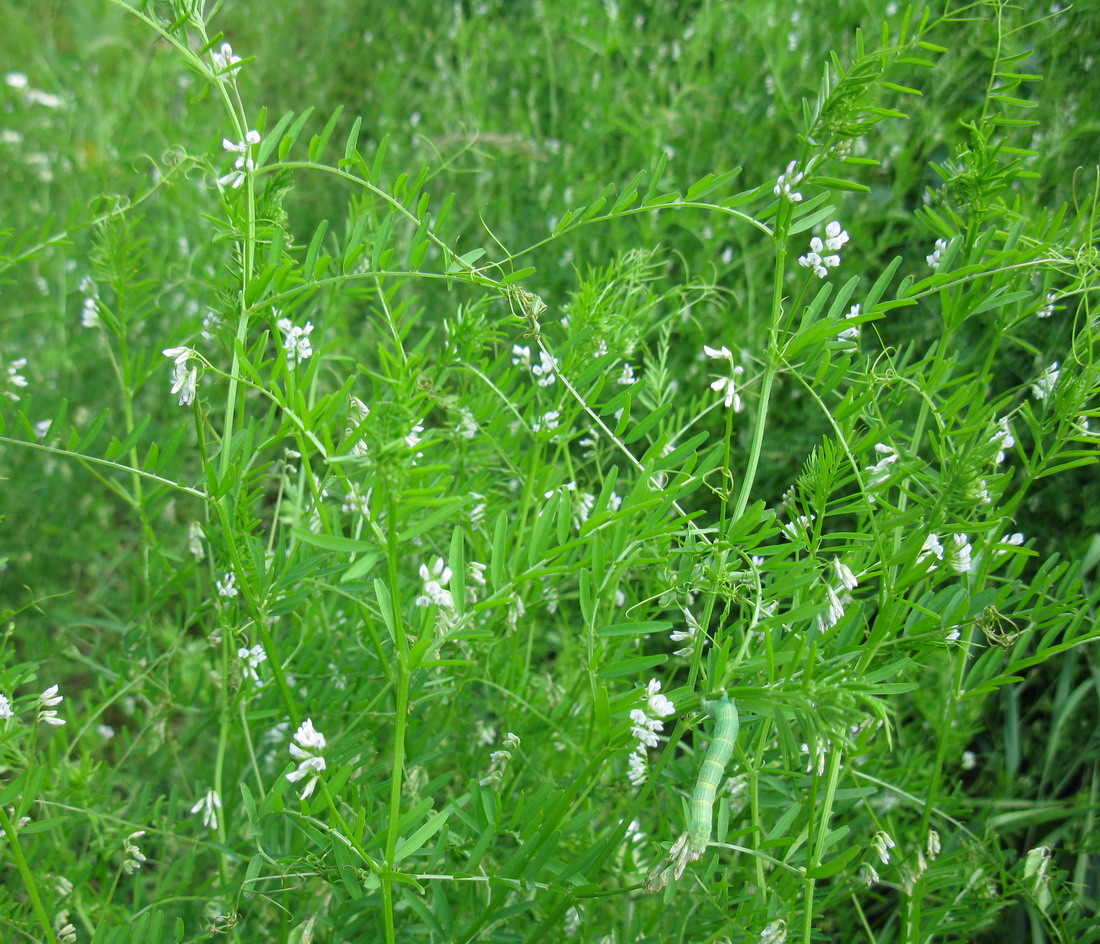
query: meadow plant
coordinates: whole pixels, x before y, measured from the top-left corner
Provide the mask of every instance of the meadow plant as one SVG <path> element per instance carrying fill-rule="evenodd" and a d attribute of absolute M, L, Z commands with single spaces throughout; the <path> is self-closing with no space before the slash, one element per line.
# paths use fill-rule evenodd
<path fill-rule="evenodd" d="M 1097 916 L 1097 528 L 1097 197 L 1095 102 L 1078 74 L 1091 69 L 1100 18 L 1086 9 L 1029 12 L 996 0 L 913 9 L 894 3 L 409 3 L 400 9 L 196 0 L 77 0 L 42 15 L 6 4 L 8 71 L 0 93 L 7 231 L 0 235 L 0 473 L 6 479 L 0 605 L 0 938 L 51 942 L 346 941 L 1094 941 Z"/>

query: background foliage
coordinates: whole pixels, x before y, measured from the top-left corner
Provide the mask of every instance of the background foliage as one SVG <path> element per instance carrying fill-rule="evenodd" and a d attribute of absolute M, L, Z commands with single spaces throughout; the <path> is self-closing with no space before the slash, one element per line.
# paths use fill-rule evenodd
<path fill-rule="evenodd" d="M 1096 199 L 1100 130 L 1092 92 L 1098 13 L 992 2 L 909 10 L 892 3 L 542 3 L 273 4 L 82 1 L 3 6 L 0 396 L 3 536 L 0 755 L 0 919 L 13 941 L 463 941 L 1096 940 L 1098 779 L 1096 633 Z M 725 692 L 737 703 L 740 729 L 703 857 L 667 869 L 714 726 L 706 703 Z M 287 747 L 307 717 L 324 737 L 325 771 L 307 799 Z M 823 279 L 797 262 L 834 219 L 850 237 Z M 664 724 L 647 751 L 632 711 Z M 229 149 L 258 131 L 239 179 Z M 213 57 L 227 40 L 244 63 L 224 72 Z M 779 174 L 804 174 L 783 198 Z"/>

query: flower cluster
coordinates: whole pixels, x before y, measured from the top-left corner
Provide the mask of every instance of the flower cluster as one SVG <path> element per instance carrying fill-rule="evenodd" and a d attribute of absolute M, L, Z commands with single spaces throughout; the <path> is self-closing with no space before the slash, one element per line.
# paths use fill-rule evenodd
<path fill-rule="evenodd" d="M 219 50 L 211 52 L 214 68 L 218 74 L 218 78 L 223 81 L 227 80 L 240 70 L 241 57 L 235 55 L 229 43 L 223 43 Z"/>
<path fill-rule="evenodd" d="M 93 328 L 101 325 L 98 291 L 94 281 L 89 275 L 85 275 L 80 281 L 79 288 L 84 297 L 81 319 L 82 326 L 86 328 Z"/>
<path fill-rule="evenodd" d="M 442 586 L 452 579 L 452 571 L 444 562 L 442 558 L 437 556 L 432 563 L 430 569 L 425 563 L 420 565 L 419 574 L 424 584 L 424 593 L 416 598 L 415 606 L 428 606 L 434 604 L 445 609 L 454 609 L 454 602 L 451 592 Z"/>
<path fill-rule="evenodd" d="M 37 720 L 52 726 L 63 726 L 66 721 L 57 717 L 57 712 L 55 708 L 64 698 L 57 693 L 59 688 L 56 684 L 51 686 L 38 697 L 38 711 Z"/>
<path fill-rule="evenodd" d="M 508 732 L 503 739 L 503 749 L 490 752 L 490 768 L 486 776 L 478 781 L 481 786 L 488 786 L 494 783 L 499 783 L 503 775 L 503 771 L 512 757 L 512 751 L 520 746 L 521 740 L 519 736 L 512 732 Z"/>
<path fill-rule="evenodd" d="M 238 596 L 238 590 L 236 586 L 236 578 L 234 573 L 227 571 L 223 578 L 216 581 L 216 586 L 219 596 L 226 598 L 232 598 Z"/>
<path fill-rule="evenodd" d="M 237 654 L 246 667 L 246 673 L 255 683 L 259 684 L 260 680 L 256 670 L 260 664 L 267 660 L 266 652 L 261 644 L 257 644 L 249 648 L 240 647 Z"/>
<path fill-rule="evenodd" d="M 1060 376 L 1059 362 L 1055 361 L 1051 365 L 1047 367 L 1043 374 L 1031 387 L 1032 396 L 1036 399 L 1045 399 L 1053 390 L 1057 383 Z"/>
<path fill-rule="evenodd" d="M 228 152 L 237 154 L 233 170 L 218 179 L 218 184 L 223 187 L 228 186 L 234 189 L 240 188 L 246 180 L 247 174 L 255 170 L 255 164 L 251 154 L 251 148 L 259 144 L 260 136 L 256 130 L 249 130 L 243 140 L 239 142 L 233 142 L 228 139 L 223 139 L 222 146 Z"/>
<path fill-rule="evenodd" d="M 297 769 L 286 775 L 288 782 L 296 783 L 306 777 L 310 778 L 301 791 L 301 799 L 306 800 L 315 789 L 320 773 L 326 769 L 326 761 L 319 753 L 327 747 L 324 735 L 314 729 L 311 719 L 307 718 L 300 726 L 294 735 L 289 750 L 293 757 L 299 761 Z"/>
<path fill-rule="evenodd" d="M 733 355 L 728 347 L 714 348 L 704 344 L 704 353 L 707 358 L 727 361 L 730 369 L 728 376 L 718 378 L 711 382 L 710 386 L 712 390 L 724 394 L 723 402 L 726 409 L 732 409 L 738 413 L 742 412 L 744 405 L 736 384 L 736 379 L 744 374 L 744 367 L 733 364 Z"/>
<path fill-rule="evenodd" d="M 218 828 L 217 810 L 221 808 L 221 802 L 218 793 L 212 789 L 208 789 L 206 793 L 191 809 L 191 813 L 201 813 L 204 826 L 214 830 Z"/>
<path fill-rule="evenodd" d="M 775 196 L 785 199 L 792 203 L 800 202 L 803 198 L 801 194 L 793 191 L 793 187 L 797 186 L 803 178 L 803 173 L 797 171 L 797 161 L 791 161 L 787 166 L 786 171 L 778 176 L 773 192 Z"/>
<path fill-rule="evenodd" d="M 989 441 L 991 444 L 995 444 L 998 450 L 995 459 L 996 464 L 1002 463 L 1006 456 L 1006 451 L 1014 446 L 1016 442 L 1012 433 L 1008 418 L 1003 416 L 998 422 L 998 428 Z"/>
<path fill-rule="evenodd" d="M 23 357 L 10 361 L 5 368 L 5 374 L 3 378 L 10 387 L 23 388 L 28 386 L 27 379 L 19 372 L 27 365 L 27 359 Z M 14 401 L 18 401 L 22 398 L 14 390 L 4 389 L 3 395 Z M 1 365 L 4 359 L 0 358 Z"/>
<path fill-rule="evenodd" d="M 656 747 L 658 743 L 658 734 L 663 731 L 663 722 L 659 719 L 667 717 L 675 713 L 675 707 L 672 701 L 660 693 L 661 683 L 656 679 L 651 679 L 647 686 L 645 709 L 635 709 L 631 711 L 630 718 L 633 723 L 631 733 L 638 743 L 631 756 L 628 777 L 632 785 L 637 786 L 644 782 L 646 774 L 645 749 Z"/>
<path fill-rule="evenodd" d="M 13 711 L 8 697 L 2 693 L 0 693 L 0 720 L 6 721 L 13 717 Z"/>
<path fill-rule="evenodd" d="M 314 327 L 311 322 L 307 321 L 304 327 L 296 326 L 288 318 L 280 318 L 277 322 L 277 326 L 284 336 L 283 346 L 286 356 L 288 367 L 293 368 L 297 364 L 309 358 L 312 354 L 312 348 L 309 336 L 312 332 Z"/>
<path fill-rule="evenodd" d="M 701 625 L 688 608 L 684 606 L 683 613 L 687 629 L 682 630 L 678 629 L 669 634 L 672 642 L 687 642 L 685 646 L 673 652 L 674 657 L 689 658 L 694 653 L 694 641 L 697 635 L 702 633 L 705 637 Z"/>
<path fill-rule="evenodd" d="M 174 359 L 172 378 L 171 395 L 179 394 L 179 405 L 184 406 L 193 404 L 197 390 L 198 367 L 191 364 L 191 360 L 197 357 L 196 351 L 188 347 L 176 347 L 163 350 L 164 356 Z"/>
<path fill-rule="evenodd" d="M 934 269 L 938 268 L 943 255 L 946 251 L 949 245 L 946 240 L 941 238 L 936 240 L 934 251 L 926 257 L 927 264 Z"/>
<path fill-rule="evenodd" d="M 147 859 L 133 840 L 145 835 L 145 830 L 139 830 L 128 835 L 124 843 L 124 860 L 121 867 L 128 875 L 132 875 Z"/>
<path fill-rule="evenodd" d="M 849 567 L 838 558 L 832 560 L 833 580 L 826 583 L 825 588 L 828 601 L 828 610 L 816 618 L 815 625 L 818 632 L 824 632 L 836 625 L 844 615 L 846 605 L 852 600 L 847 591 L 855 589 L 858 584 L 857 578 Z"/>
<path fill-rule="evenodd" d="M 841 261 L 838 253 L 849 240 L 849 236 L 838 221 L 833 221 L 826 225 L 824 242 L 820 236 L 814 236 L 810 241 L 810 252 L 798 258 L 798 265 L 813 269 L 814 274 L 823 279 L 827 277 L 829 268 L 837 267 Z"/>

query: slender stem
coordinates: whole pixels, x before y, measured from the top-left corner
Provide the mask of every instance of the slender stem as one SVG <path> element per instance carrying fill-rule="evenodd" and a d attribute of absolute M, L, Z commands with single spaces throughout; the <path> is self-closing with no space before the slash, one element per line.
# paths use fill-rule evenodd
<path fill-rule="evenodd" d="M 5 807 L 0 803 L 0 821 L 7 838 L 7 843 L 28 894 L 34 912 L 50 944 L 57 944 L 56 935 L 45 910 L 32 873 L 20 846 L 17 830 Z"/>

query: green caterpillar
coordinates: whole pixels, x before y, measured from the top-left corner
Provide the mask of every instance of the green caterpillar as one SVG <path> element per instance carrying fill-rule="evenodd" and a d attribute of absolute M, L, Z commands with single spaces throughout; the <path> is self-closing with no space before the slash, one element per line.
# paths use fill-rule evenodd
<path fill-rule="evenodd" d="M 726 766 L 733 752 L 739 729 L 739 718 L 734 702 L 725 695 L 719 701 L 703 703 L 716 720 L 715 731 L 703 762 L 691 797 L 689 841 L 688 850 L 693 858 L 700 858 L 705 851 L 711 837 L 713 805 L 718 787 L 722 780 Z"/>

